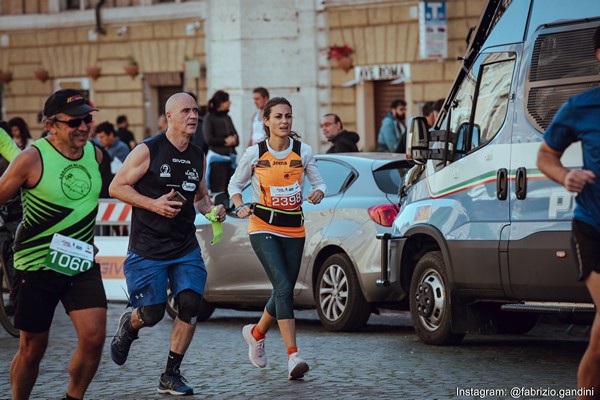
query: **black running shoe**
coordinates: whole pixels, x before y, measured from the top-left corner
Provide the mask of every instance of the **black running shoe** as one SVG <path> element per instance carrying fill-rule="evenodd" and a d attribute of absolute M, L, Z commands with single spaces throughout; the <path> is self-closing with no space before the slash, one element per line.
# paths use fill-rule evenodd
<path fill-rule="evenodd" d="M 183 395 L 193 395 L 193 389 L 187 385 L 187 380 L 176 370 L 174 375 L 167 375 L 164 373 L 160 376 L 159 385 L 156 391 L 160 394 Z"/>
<path fill-rule="evenodd" d="M 122 365 L 126 362 L 131 345 L 134 340 L 138 339 L 137 333 L 134 338 L 130 333 L 125 330 L 125 324 L 131 317 L 132 312 L 125 312 L 120 318 L 117 330 L 111 342 L 111 346 L 110 347 L 112 360 L 118 365 Z"/>

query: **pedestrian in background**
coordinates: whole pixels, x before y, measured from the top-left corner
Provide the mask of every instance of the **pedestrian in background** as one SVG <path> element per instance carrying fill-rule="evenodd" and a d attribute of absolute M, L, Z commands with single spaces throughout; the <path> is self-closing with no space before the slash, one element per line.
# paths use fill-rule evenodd
<path fill-rule="evenodd" d="M 390 110 L 383 119 L 377 138 L 378 147 L 378 151 L 391 152 L 400 152 L 404 153 L 406 151 L 404 143 L 405 141 L 406 127 L 405 123 L 406 113 L 406 107 L 407 103 L 402 99 L 397 99 L 392 101 L 390 106 Z"/>
<path fill-rule="evenodd" d="M 50 134 L 16 156 L 0 180 L 0 205 L 4 203 L 21 189 L 25 219 L 20 224 L 15 240 L 14 266 L 17 270 L 16 289 L 15 325 L 20 331 L 19 349 L 11 362 L 10 377 L 13 399 L 28 399 L 39 374 L 39 366 L 48 345 L 49 331 L 58 301 L 62 303 L 75 328 L 75 335 L 61 340 L 76 342 L 76 347 L 68 367 L 70 377 L 65 399 L 82 399 L 98 367 L 105 338 L 106 313 L 107 303 L 99 266 L 93 259 L 94 228 L 101 185 L 99 166 L 103 154 L 88 141 L 89 126 L 93 119 L 90 111 L 98 111 L 89 105 L 82 94 L 72 89 L 63 89 L 54 93 L 46 100 L 44 108 L 44 123 Z M 59 259 L 78 267 L 74 274 L 67 275 Z M 65 252 L 60 244 L 67 242 L 72 249 L 83 249 L 76 254 Z"/>
<path fill-rule="evenodd" d="M 116 120 L 117 130 L 117 134 L 120 140 L 124 143 L 129 146 L 131 151 L 137 144 L 134 137 L 133 133 L 128 129 L 129 125 L 128 120 L 126 115 L 119 115 Z"/>
<path fill-rule="evenodd" d="M 433 127 L 438 115 L 440 110 L 443 105 L 444 99 L 440 99 L 436 101 L 429 101 L 424 104 L 422 108 L 422 114 L 426 119 L 427 124 L 428 128 Z"/>
<path fill-rule="evenodd" d="M 305 239 L 304 219 L 302 212 L 302 190 L 304 186 L 304 175 L 308 178 L 313 189 L 307 197 L 308 202 L 318 205 L 324 196 L 326 186 L 318 170 L 310 146 L 292 138 L 292 106 L 286 99 L 278 97 L 269 100 L 265 105 L 263 120 L 267 139 L 247 149 L 241 159 L 238 167 L 229 184 L 228 190 L 235 207 L 234 213 L 240 218 L 250 217 L 248 227 L 251 245 L 262 264 L 273 287 L 272 293 L 257 324 L 243 326 L 242 334 L 249 347 L 249 357 L 252 364 L 261 369 L 267 365 L 267 357 L 264 347 L 266 334 L 274 323 L 278 324 L 288 354 L 288 379 L 301 379 L 309 370 L 308 364 L 300 357 L 296 341 L 296 330 L 293 306 L 293 293 L 300 267 Z M 253 207 L 243 204 L 241 192 L 250 180 L 253 190 L 252 199 Z"/>
<path fill-rule="evenodd" d="M 239 138 L 230 116 L 228 115 L 231 103 L 227 92 L 218 89 L 208 103 L 208 115 L 205 116 L 203 124 L 203 133 L 205 141 L 209 149 L 207 153 L 207 186 L 212 193 L 225 192 L 227 189 L 227 185 L 234 171 L 236 164 L 236 152 L 235 147 L 239 145 Z"/>
<path fill-rule="evenodd" d="M 110 195 L 133 206 L 128 255 L 124 263 L 124 270 L 132 311 L 121 315 L 116 333 L 111 343 L 111 357 L 116 364 L 123 365 L 126 361 L 133 341 L 137 339 L 140 328 L 155 326 L 163 317 L 166 309 L 168 285 L 177 305 L 178 314 L 173 323 L 170 340 L 170 348 L 164 373 L 160 375 L 157 392 L 163 394 L 190 395 L 194 392 L 180 373 L 181 363 L 195 332 L 198 311 L 204 290 L 207 273 L 196 236 L 194 221 L 197 210 L 204 214 L 212 213 L 220 222 L 225 221 L 225 211 L 222 205 L 215 207 L 208 195 L 204 173 L 206 164 L 202 150 L 189 141 L 195 133 L 198 120 L 198 108 L 194 99 L 186 93 L 176 93 L 168 99 L 165 106 L 168 123 L 167 132 L 149 138 L 131 152 L 110 186 Z M 147 358 L 147 349 L 140 352 Z"/>
<path fill-rule="evenodd" d="M 23 150 L 31 146 L 32 143 L 34 142 L 31 136 L 28 125 L 23 118 L 19 117 L 14 117 L 8 121 L 12 138 L 15 143 L 20 150 Z"/>
<path fill-rule="evenodd" d="M 357 145 L 360 136 L 355 132 L 345 130 L 339 116 L 333 113 L 328 113 L 322 117 L 320 126 L 324 135 L 331 144 L 331 146 L 326 153 L 359 152 Z"/>
<path fill-rule="evenodd" d="M 167 119 L 165 115 L 166 114 L 160 114 L 157 120 L 158 131 L 157 134 L 165 133 L 168 127 Z"/>
<path fill-rule="evenodd" d="M 194 144 L 200 147 L 205 155 L 208 151 L 208 146 L 204 140 L 203 131 L 203 124 L 204 118 L 206 114 L 206 106 L 198 106 L 198 121 L 196 131 L 194 135 L 191 140 Z M 190 92 L 187 92 L 188 96 L 189 94 L 198 104 L 196 95 Z"/>
<path fill-rule="evenodd" d="M 96 138 L 100 144 L 108 153 L 111 159 L 111 164 L 114 160 L 118 160 L 117 166 L 112 167 L 112 173 L 115 174 L 123 163 L 130 152 L 129 146 L 120 140 L 116 133 L 114 126 L 110 122 L 106 121 L 101 123 L 95 127 L 95 134 Z"/>
<path fill-rule="evenodd" d="M 98 143 L 95 138 L 96 132 L 96 126 L 95 119 L 92 119 L 92 121 L 89 125 L 89 132 L 88 139 L 96 148 L 102 152 L 102 158 L 100 162 L 100 170 L 102 181 L 102 185 L 100 194 L 100 198 L 110 198 L 108 188 L 114 176 L 114 175 L 111 171 L 111 157 L 103 146 Z M 96 226 L 96 234 L 99 235 L 109 229 L 102 229 L 104 228 L 109 228 L 105 226 Z M 88 104 L 90 107 L 94 107 L 92 103 L 88 99 Z M 93 112 L 89 113 L 94 116 Z"/>
<path fill-rule="evenodd" d="M 257 109 L 253 115 L 251 121 L 251 129 L 250 138 L 248 143 L 248 147 L 249 147 L 265 139 L 263 116 L 263 110 L 265 105 L 270 97 L 269 93 L 267 89 L 263 87 L 258 87 L 253 90 L 253 97 L 254 103 Z"/>
<path fill-rule="evenodd" d="M 596 87 L 581 94 L 571 97 L 559 110 L 544 134 L 543 141 L 538 154 L 537 165 L 542 172 L 556 182 L 564 186 L 568 191 L 577 193 L 572 230 L 573 249 L 579 265 L 580 279 L 584 281 L 595 305 L 596 312 L 587 349 L 580 363 L 577 376 L 579 388 L 593 389 L 597 398 L 600 391 L 600 220 L 600 142 L 600 88 Z M 562 164 L 561 158 L 565 150 L 574 142 L 581 142 L 583 157 L 583 169 L 569 169 Z M 596 58 L 600 62 L 600 27 L 594 34 L 594 46 Z"/>

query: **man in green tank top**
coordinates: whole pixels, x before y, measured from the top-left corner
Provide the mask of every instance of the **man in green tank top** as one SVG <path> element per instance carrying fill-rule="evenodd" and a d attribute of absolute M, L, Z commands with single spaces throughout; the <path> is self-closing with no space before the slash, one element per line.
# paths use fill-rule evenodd
<path fill-rule="evenodd" d="M 44 125 L 50 134 L 16 156 L 0 179 L 0 205 L 4 203 L 18 191 L 22 190 L 23 218 L 16 235 L 14 263 L 17 273 L 15 316 L 15 326 L 21 330 L 19 348 L 11 363 L 10 381 L 14 400 L 29 398 L 39 372 L 39 365 L 48 344 L 49 331 L 56 306 L 60 300 L 73 323 L 78 337 L 77 346 L 69 364 L 70 381 L 64 399 L 82 399 L 98 367 L 105 338 L 106 312 L 107 305 L 99 265 L 94 262 L 94 229 L 101 183 L 99 166 L 103 154 L 88 141 L 92 112 L 97 110 L 89 105 L 82 94 L 72 89 L 62 89 L 51 95 L 44 105 Z"/>
<path fill-rule="evenodd" d="M 19 150 L 8 133 L 4 129 L 0 128 L 0 155 L 10 162 L 14 159 L 19 152 Z"/>

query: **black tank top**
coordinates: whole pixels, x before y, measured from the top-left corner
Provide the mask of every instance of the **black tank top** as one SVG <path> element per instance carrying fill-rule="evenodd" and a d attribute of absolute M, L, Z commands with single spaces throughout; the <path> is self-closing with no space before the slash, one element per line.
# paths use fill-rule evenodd
<path fill-rule="evenodd" d="M 129 245 L 129 250 L 136 254 L 148 259 L 165 260 L 178 258 L 190 252 L 199 246 L 195 236 L 195 227 L 194 223 L 195 215 L 194 198 L 203 175 L 204 156 L 201 148 L 190 142 L 186 150 L 180 152 L 167 138 L 166 134 L 162 133 L 144 141 L 150 152 L 150 164 L 146 173 L 133 187 L 143 195 L 156 199 L 174 189 L 186 197 L 187 201 L 183 206 L 181 212 L 174 218 L 170 219 L 145 209 L 133 207 L 131 231 Z"/>

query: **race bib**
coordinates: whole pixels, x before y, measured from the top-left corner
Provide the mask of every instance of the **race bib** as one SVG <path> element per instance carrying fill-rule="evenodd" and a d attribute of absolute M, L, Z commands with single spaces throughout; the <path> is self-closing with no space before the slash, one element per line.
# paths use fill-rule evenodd
<path fill-rule="evenodd" d="M 50 245 L 49 252 L 45 260 L 45 266 L 53 270 L 66 275 L 73 276 L 90 269 L 94 264 L 94 251 L 92 245 L 76 239 L 61 235 L 57 233 L 54 234 Z"/>
<path fill-rule="evenodd" d="M 302 203 L 302 191 L 297 181 L 293 184 L 288 186 L 270 186 L 270 194 L 272 203 L 272 207 L 284 210 L 294 210 L 300 207 Z"/>

